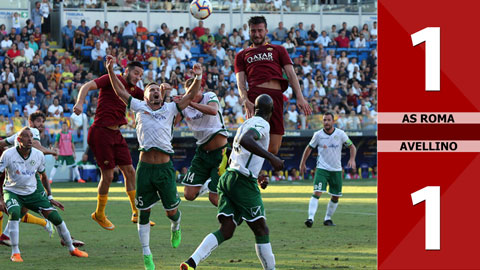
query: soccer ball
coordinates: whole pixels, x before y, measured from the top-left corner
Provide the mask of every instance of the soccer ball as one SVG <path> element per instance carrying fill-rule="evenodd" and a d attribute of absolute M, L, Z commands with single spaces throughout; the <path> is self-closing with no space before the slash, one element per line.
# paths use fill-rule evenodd
<path fill-rule="evenodd" d="M 212 11 L 212 5 L 210 1 L 208 0 L 195 0 L 191 2 L 190 7 L 190 12 L 193 16 L 194 17 L 199 20 L 203 20 L 207 18 L 211 15 Z"/>

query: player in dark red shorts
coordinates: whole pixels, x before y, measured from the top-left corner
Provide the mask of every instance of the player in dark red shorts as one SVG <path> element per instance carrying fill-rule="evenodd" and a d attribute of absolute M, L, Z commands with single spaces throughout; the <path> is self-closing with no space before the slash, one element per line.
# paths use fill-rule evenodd
<path fill-rule="evenodd" d="M 98 102 L 93 125 L 89 128 L 88 139 L 88 143 L 93 152 L 101 172 L 101 178 L 98 188 L 97 209 L 91 216 L 99 225 L 108 230 L 112 230 L 116 227 L 106 218 L 105 209 L 107 203 L 109 188 L 114 176 L 114 168 L 118 165 L 124 176 L 125 182 L 126 192 L 129 198 L 132 210 L 132 222 L 136 223 L 138 220 L 138 211 L 135 205 L 135 172 L 128 146 L 119 129 L 120 126 L 127 124 L 125 117 L 126 111 L 126 105 L 115 93 L 112 87 L 108 74 L 88 82 L 82 86 L 78 95 L 77 102 L 74 107 L 74 112 L 78 114 L 82 113 L 86 95 L 89 91 L 100 89 Z M 144 95 L 142 90 L 136 86 L 137 82 L 142 79 L 143 67 L 140 62 L 130 62 L 127 66 L 125 73 L 123 75 L 117 75 L 125 87 L 133 97 L 143 100 Z"/>
<path fill-rule="evenodd" d="M 237 79 L 237 83 L 241 99 L 240 103 L 246 107 L 247 114 L 247 118 L 253 117 L 254 111 L 254 102 L 257 96 L 263 94 L 267 94 L 271 96 L 274 102 L 274 111 L 269 122 L 271 127 L 270 132 L 270 136 L 269 153 L 277 154 L 281 144 L 284 132 L 283 111 L 283 92 L 291 85 L 296 96 L 297 106 L 307 115 L 311 114 L 311 109 L 308 103 L 303 96 L 292 62 L 286 50 L 283 46 L 269 44 L 265 42 L 265 37 L 268 32 L 266 19 L 262 16 L 255 16 L 250 18 L 249 23 L 250 39 L 253 44 L 248 48 L 238 53 L 235 59 L 235 71 Z M 283 70 L 285 71 L 288 81 L 283 76 Z M 247 89 L 246 82 L 248 82 L 248 92 Z"/>

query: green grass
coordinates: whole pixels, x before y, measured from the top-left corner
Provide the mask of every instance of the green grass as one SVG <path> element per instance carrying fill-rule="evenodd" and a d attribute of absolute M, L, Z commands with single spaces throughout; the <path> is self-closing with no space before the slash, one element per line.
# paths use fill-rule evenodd
<path fill-rule="evenodd" d="M 278 269 L 376 269 L 376 180 L 344 180 L 343 197 L 333 219 L 337 226 L 333 227 L 324 227 L 322 223 L 328 198 L 325 193 L 320 200 L 315 223 L 312 228 L 306 228 L 304 222 L 307 216 L 308 204 L 313 188 L 312 181 L 272 183 L 263 193 L 264 202 L 270 230 L 270 237 Z M 85 259 L 71 257 L 66 248 L 60 246 L 58 234 L 51 240 L 45 231 L 37 225 L 20 224 L 20 246 L 24 264 L 15 264 L 8 260 L 12 249 L 0 245 L 0 269 L 143 269 L 143 261 L 136 226 L 130 222 L 131 211 L 122 184 L 112 184 L 107 211 L 110 219 L 116 226 L 115 231 L 106 231 L 89 218 L 96 206 L 96 184 L 56 183 L 53 187 L 53 193 L 56 199 L 64 203 L 66 211 L 61 214 L 73 236 L 85 242 L 84 250 L 88 252 L 90 257 Z M 150 246 L 158 269 L 178 269 L 178 265 L 190 256 L 206 235 L 217 230 L 216 210 L 208 201 L 205 195 L 192 202 L 183 200 L 180 206 L 182 213 L 182 243 L 178 249 L 170 248 L 170 223 L 160 205 L 155 206 L 150 218 L 158 224 L 152 228 Z M 247 225 L 243 223 L 237 230 L 233 238 L 225 242 L 210 255 L 197 269 L 227 269 L 262 269 L 254 248 L 254 237 Z M 183 192 L 183 187 L 179 186 L 179 192 Z"/>

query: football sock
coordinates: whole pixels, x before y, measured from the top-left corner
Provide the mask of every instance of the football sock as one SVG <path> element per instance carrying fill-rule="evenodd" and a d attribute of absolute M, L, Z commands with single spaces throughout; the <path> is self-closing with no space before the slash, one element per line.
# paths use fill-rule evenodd
<path fill-rule="evenodd" d="M 315 215 L 318 207 L 318 200 L 317 196 L 313 195 L 312 196 L 309 203 L 308 214 L 308 219 L 314 220 Z"/>
<path fill-rule="evenodd" d="M 180 228 L 181 215 L 181 211 L 179 210 L 177 210 L 176 214 L 175 214 L 172 216 L 168 216 L 168 217 L 171 221 L 171 230 L 174 231 L 178 231 Z"/>
<path fill-rule="evenodd" d="M 269 235 L 267 234 L 268 235 L 259 236 L 255 236 L 256 243 L 259 244 L 266 244 L 270 242 L 269 239 Z"/>
<path fill-rule="evenodd" d="M 197 248 L 191 257 L 195 263 L 195 265 L 197 265 L 202 261 L 206 259 L 211 253 L 211 252 L 217 248 L 219 244 L 218 243 L 216 236 L 211 233 L 206 236 L 202 242 Z"/>
<path fill-rule="evenodd" d="M 69 250 L 69 251 L 73 251 L 75 249 L 72 243 L 72 239 L 69 231 L 64 221 L 63 221 L 58 225 L 56 225 L 56 228 L 58 233 L 61 238 L 65 243 Z M 49 219 L 52 223 L 53 223 L 53 221 Z M 49 216 L 50 217 L 52 214 L 49 215 Z"/>
<path fill-rule="evenodd" d="M 262 265 L 264 270 L 274 270 L 275 268 L 275 257 L 272 251 L 272 248 L 270 243 L 256 243 L 255 246 L 256 252 L 259 259 Z"/>
<path fill-rule="evenodd" d="M 20 253 L 19 246 L 18 248 L 19 240 L 19 220 L 10 220 L 8 221 L 9 227 L 10 236 L 12 251 L 12 255 L 16 253 Z"/>
<path fill-rule="evenodd" d="M 27 223 L 41 225 L 39 226 L 45 227 L 47 223 L 45 219 L 41 218 L 39 218 L 31 214 L 27 213 L 22 217 L 21 221 Z"/>
<path fill-rule="evenodd" d="M 56 211 L 51 211 L 49 215 L 47 217 L 48 220 L 52 222 L 53 225 L 57 226 L 61 225 L 61 224 L 63 221 L 58 212 Z"/>
<path fill-rule="evenodd" d="M 97 201 L 96 216 L 99 219 L 104 219 L 105 217 L 105 209 L 108 199 L 108 194 L 103 194 L 105 195 L 98 194 L 97 199 Z"/>
<path fill-rule="evenodd" d="M 53 167 L 50 173 L 50 175 L 49 179 L 53 179 L 56 173 L 57 168 L 55 167 Z"/>
<path fill-rule="evenodd" d="M 338 201 L 336 202 L 332 202 L 334 201 L 330 200 L 327 206 L 327 208 L 325 218 L 324 220 L 330 220 L 332 215 L 333 215 L 338 205 Z"/>
<path fill-rule="evenodd" d="M 139 224 L 146 225 L 144 224 L 149 224 L 150 211 L 145 211 L 141 210 L 140 213 L 139 220 Z"/>
<path fill-rule="evenodd" d="M 149 247 L 150 231 L 150 225 L 147 221 L 147 224 L 142 224 L 138 223 L 137 225 L 138 229 L 139 239 L 142 246 L 143 251 L 143 255 L 151 255 L 151 252 Z M 142 210 L 141 214 L 143 212 Z"/>
<path fill-rule="evenodd" d="M 221 230 L 218 230 L 212 234 L 217 238 L 218 245 L 219 245 L 225 241 L 223 234 L 219 231 Z"/>
<path fill-rule="evenodd" d="M 136 190 L 132 190 L 130 191 L 126 191 L 127 195 L 128 195 L 132 211 L 132 214 L 134 214 L 138 215 L 138 209 L 136 208 L 135 201 Z"/>
<path fill-rule="evenodd" d="M 73 166 L 72 168 L 73 172 L 73 176 L 74 180 L 76 180 L 81 179 L 78 167 L 77 166 Z"/>

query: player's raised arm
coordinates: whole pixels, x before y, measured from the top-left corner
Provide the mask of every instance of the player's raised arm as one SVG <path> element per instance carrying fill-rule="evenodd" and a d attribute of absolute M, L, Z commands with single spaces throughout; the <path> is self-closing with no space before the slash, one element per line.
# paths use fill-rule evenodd
<path fill-rule="evenodd" d="M 211 102 L 207 104 L 201 104 L 194 102 L 190 102 L 190 106 L 196 109 L 204 114 L 209 115 L 216 115 L 218 111 L 218 103 L 214 102 Z"/>
<path fill-rule="evenodd" d="M 239 91 L 240 97 L 240 104 L 245 105 L 247 115 L 247 119 L 253 117 L 254 113 L 254 104 L 250 101 L 248 100 L 246 83 L 245 72 L 241 71 L 236 73 L 237 85 Z"/>
<path fill-rule="evenodd" d="M 274 170 L 282 170 L 284 166 L 284 161 L 279 158 L 273 154 L 269 152 L 260 146 L 256 141 L 256 140 L 260 139 L 259 135 L 256 131 L 251 129 L 244 134 L 240 139 L 240 145 L 250 152 L 266 159 L 270 162 Z"/>
<path fill-rule="evenodd" d="M 124 86 L 118 78 L 114 72 L 114 67 L 115 59 L 113 56 L 109 55 L 106 58 L 106 66 L 111 83 L 113 88 L 115 92 L 125 104 L 128 104 L 128 101 L 131 96 L 127 91 Z"/>
<path fill-rule="evenodd" d="M 98 89 L 98 87 L 95 81 L 93 80 L 82 85 L 79 92 L 77 97 L 77 101 L 73 109 L 74 113 L 77 113 L 75 114 L 80 115 L 83 111 L 83 104 L 85 103 L 85 99 L 87 95 L 88 92 L 94 90 Z"/>
<path fill-rule="evenodd" d="M 193 67 L 193 73 L 195 74 L 195 78 L 193 82 L 187 90 L 185 94 L 182 98 L 177 104 L 180 110 L 182 110 L 186 108 L 197 94 L 201 87 L 202 77 L 203 71 L 202 66 L 200 63 L 196 63 Z"/>
<path fill-rule="evenodd" d="M 294 70 L 293 65 L 289 64 L 288 64 L 283 67 L 285 71 L 288 78 L 289 83 L 292 87 L 293 91 L 294 92 L 296 96 L 297 106 L 303 111 L 305 115 L 309 115 L 313 112 L 310 106 L 303 96 L 297 76 Z"/>

